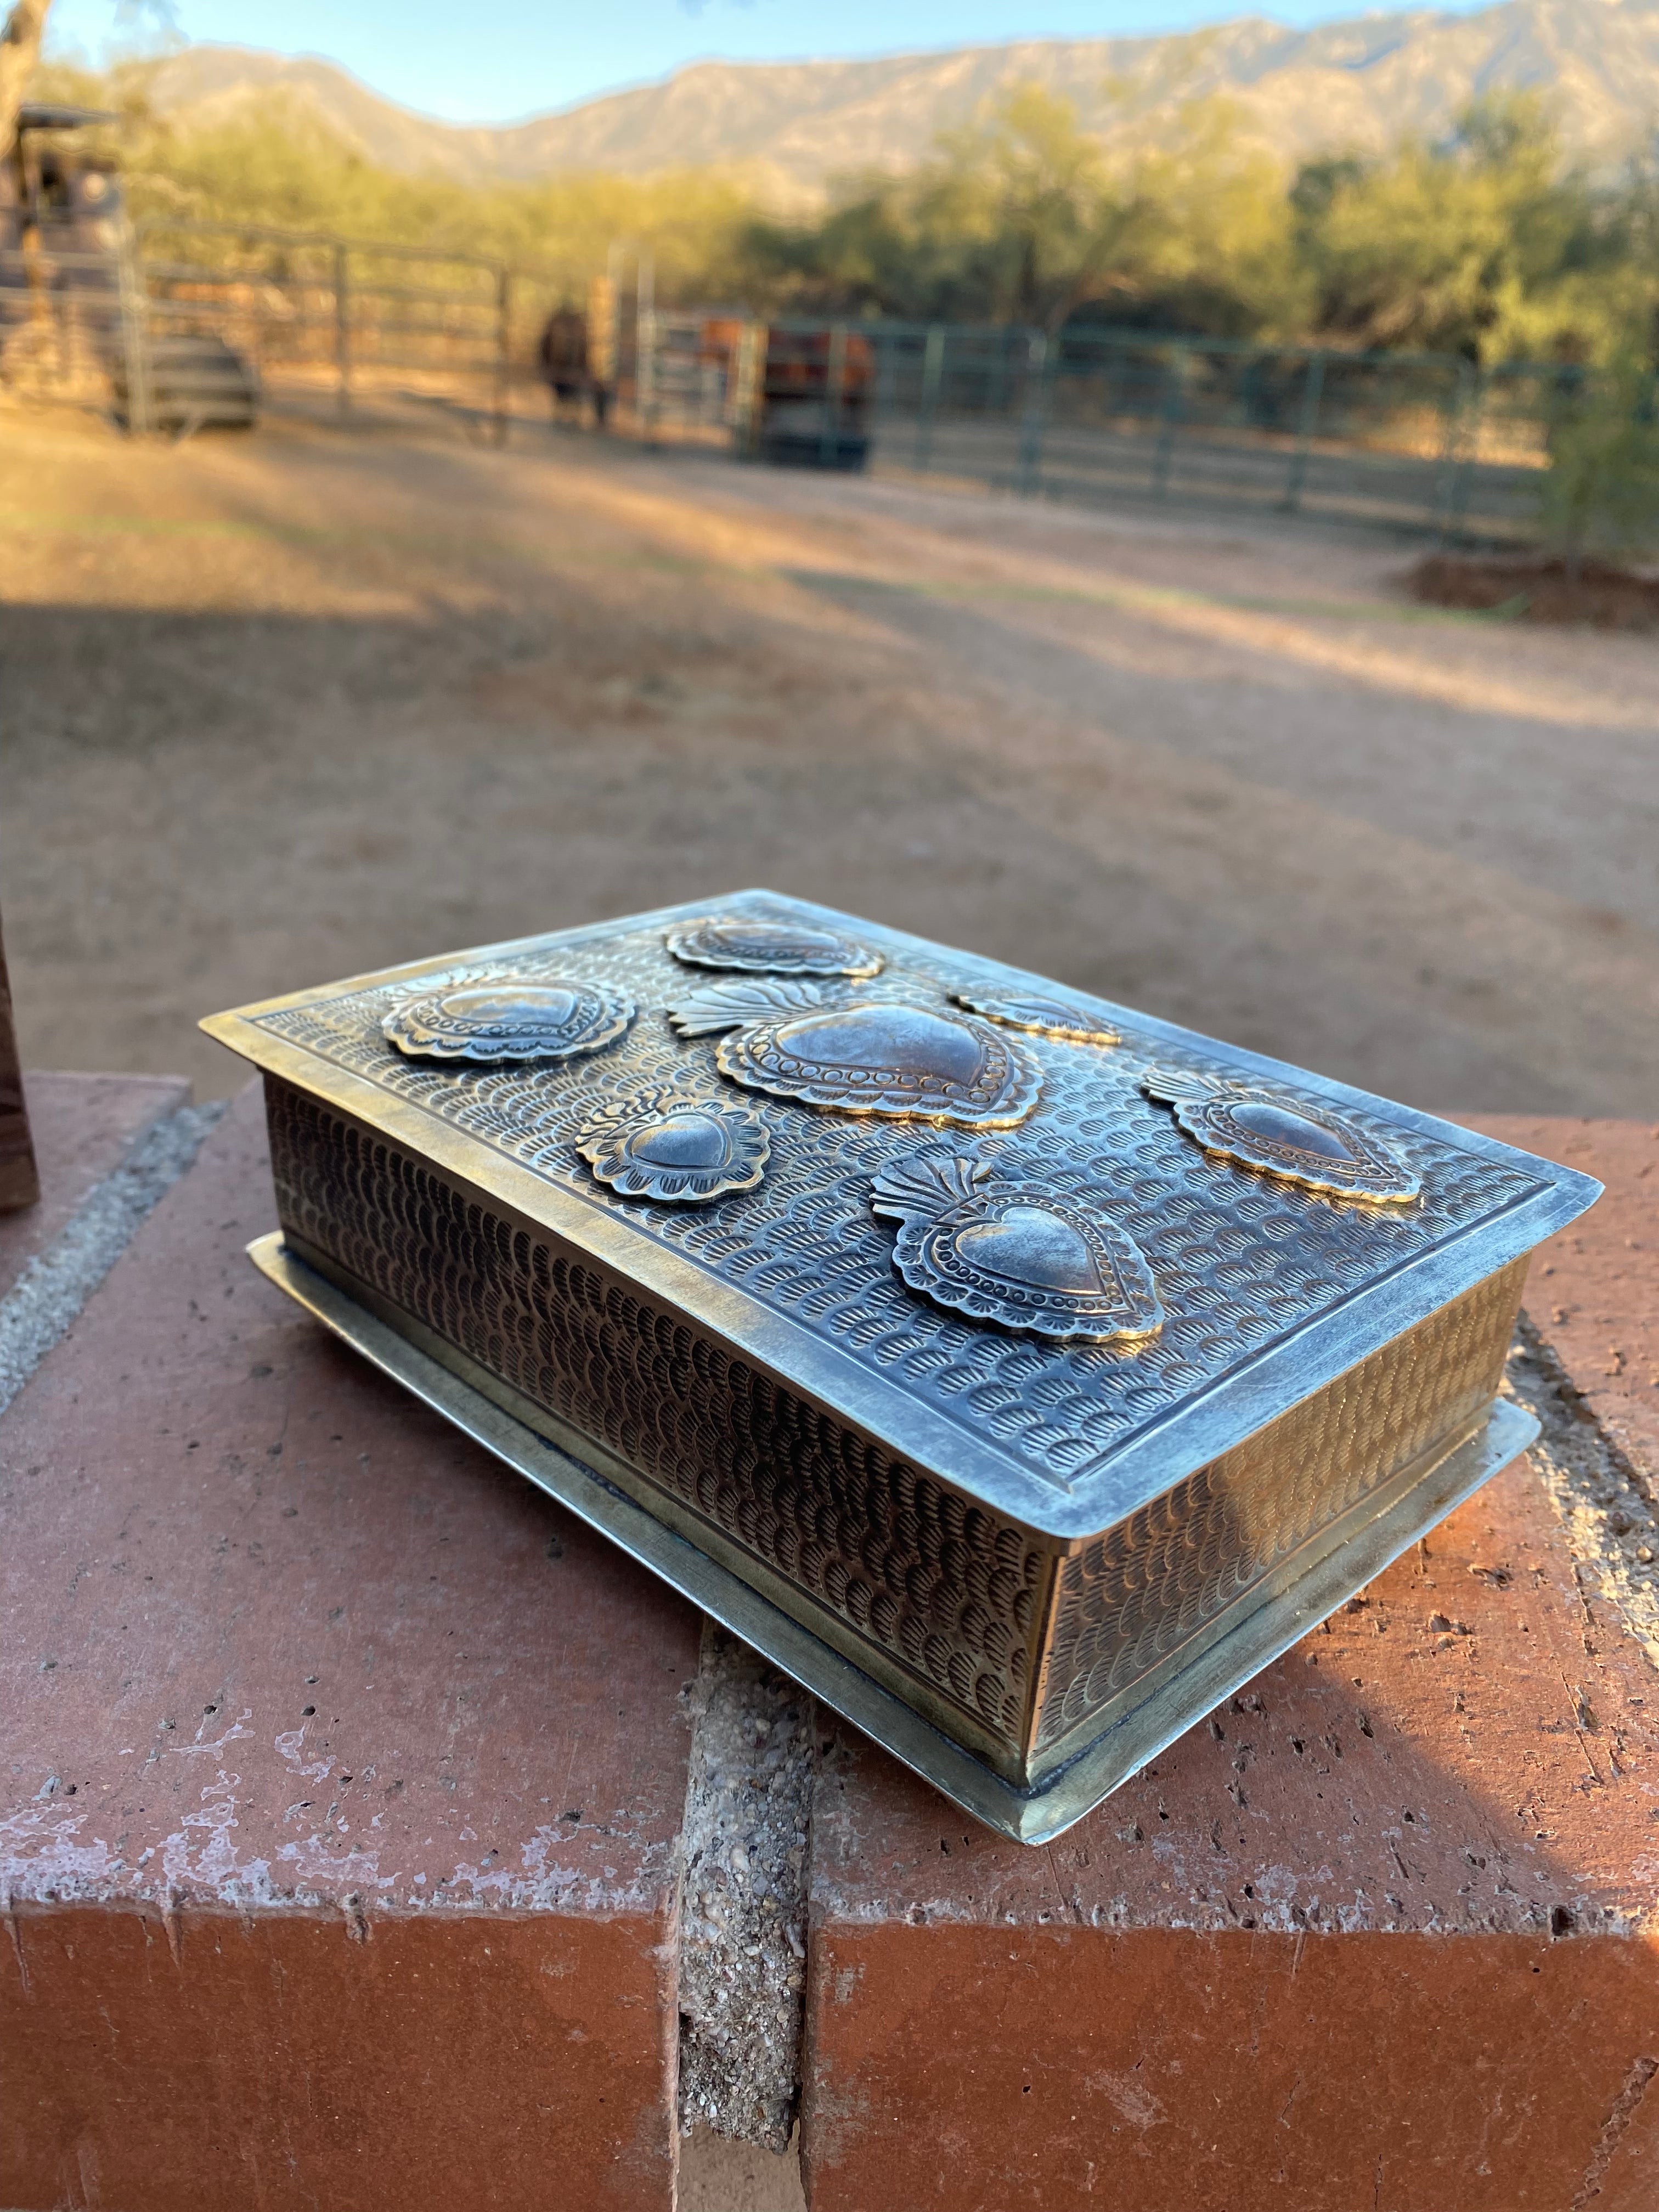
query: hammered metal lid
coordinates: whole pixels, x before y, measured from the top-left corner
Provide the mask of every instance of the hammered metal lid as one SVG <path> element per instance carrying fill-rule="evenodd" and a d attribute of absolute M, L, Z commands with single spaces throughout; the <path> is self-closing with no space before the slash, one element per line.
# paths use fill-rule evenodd
<path fill-rule="evenodd" d="M 204 1024 L 219 1040 L 556 1235 L 899 1455 L 1060 1540 L 1101 1530 L 1239 1443 L 1562 1226 L 1595 1195 L 1590 1180 L 1426 1115 L 1123 1009 L 1077 988 L 766 891 L 757 891 L 444 957 L 296 994 Z M 829 939 L 879 956 L 878 973 L 693 975 L 669 940 L 698 939 L 712 920 L 752 927 L 774 950 Z M 409 1050 L 422 1037 L 452 1043 L 453 1058 Z"/>

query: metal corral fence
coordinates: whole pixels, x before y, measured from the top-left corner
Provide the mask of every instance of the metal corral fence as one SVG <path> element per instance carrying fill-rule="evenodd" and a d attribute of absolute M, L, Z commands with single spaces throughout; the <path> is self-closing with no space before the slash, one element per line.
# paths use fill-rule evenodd
<path fill-rule="evenodd" d="M 264 386 L 284 385 L 330 392 L 338 410 L 349 411 L 356 398 L 393 392 L 459 398 L 489 418 L 498 437 L 505 435 L 513 345 L 511 272 L 501 262 L 442 249 L 380 245 L 249 225 L 153 218 L 139 226 L 137 237 L 142 290 L 156 339 L 210 332 L 235 349 L 255 368 Z"/>
<path fill-rule="evenodd" d="M 1055 338 L 1028 330 L 864 320 L 836 326 L 795 319 L 735 326 L 728 317 L 659 316 L 645 329 L 665 360 L 699 358 L 701 380 L 647 374 L 653 404 L 635 427 L 656 438 L 729 430 L 741 450 L 759 449 L 754 362 L 816 337 L 830 365 L 821 407 L 826 459 L 842 414 L 854 408 L 882 470 L 954 478 L 1026 496 L 1116 505 L 1128 500 L 1309 514 L 1455 537 L 1524 538 L 1536 527 L 1538 494 L 1554 427 L 1586 394 L 1582 370 L 1526 364 L 1482 370 L 1455 356 L 1278 347 L 1108 330 L 1070 331 Z M 855 396 L 836 381 L 836 362 L 868 361 Z M 715 334 L 726 339 L 728 365 L 723 384 L 710 374 Z"/>
<path fill-rule="evenodd" d="M 1056 337 L 1010 327 L 754 317 L 743 308 L 659 309 L 647 289 L 596 283 L 585 321 L 588 386 L 602 385 L 610 422 L 649 441 L 719 443 L 756 454 L 955 479 L 1030 497 L 1111 504 L 1144 501 L 1322 515 L 1457 538 L 1517 538 L 1532 532 L 1553 428 L 1585 395 L 1583 371 L 1530 364 L 1481 370 L 1453 356 L 1349 352 L 1076 327 Z M 343 414 L 393 398 L 441 402 L 501 442 L 515 412 L 538 410 L 537 342 L 550 303 L 544 288 L 488 258 L 229 223 L 161 219 L 123 232 L 118 250 L 100 255 L 0 252 L 0 374 L 14 389 L 102 390 L 130 427 L 184 428 L 237 415 L 214 399 L 234 356 L 270 400 L 322 401 Z"/>
<path fill-rule="evenodd" d="M 213 422 L 250 421 L 259 395 L 319 396 L 345 414 L 359 398 L 441 398 L 459 404 L 499 439 L 505 437 L 513 363 L 512 280 L 504 264 L 440 249 L 384 246 L 248 225 L 166 219 L 118 228 L 105 251 L 65 251 L 53 238 L 29 246 L 0 246 L 0 381 L 15 394 L 105 405 L 131 430 L 185 432 Z"/>

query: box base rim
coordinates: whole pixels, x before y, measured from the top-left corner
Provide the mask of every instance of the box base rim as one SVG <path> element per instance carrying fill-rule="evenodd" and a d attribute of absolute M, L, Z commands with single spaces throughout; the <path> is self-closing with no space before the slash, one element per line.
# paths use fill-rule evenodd
<path fill-rule="evenodd" d="M 1063 1832 L 1356 1591 L 1527 1447 L 1540 1431 L 1536 1420 L 1507 1400 L 1496 1400 L 1486 1420 L 1395 1494 L 1385 1491 L 1370 1520 L 1309 1562 L 1305 1569 L 1037 1785 L 1022 1790 L 946 1736 L 818 1638 L 578 1459 L 559 1449 L 409 1341 L 289 1250 L 279 1231 L 251 1243 L 247 1254 L 261 1273 L 366 1359 L 593 1528 L 758 1651 L 984 1825 L 1014 1839 L 1036 1845 Z"/>

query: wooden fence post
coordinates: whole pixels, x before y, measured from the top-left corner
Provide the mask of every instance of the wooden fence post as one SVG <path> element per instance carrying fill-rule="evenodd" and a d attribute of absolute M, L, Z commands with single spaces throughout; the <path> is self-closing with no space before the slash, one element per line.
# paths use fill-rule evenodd
<path fill-rule="evenodd" d="M 341 415 L 349 413 L 351 404 L 350 291 L 348 246 L 341 243 L 334 248 L 333 289 L 334 293 L 335 362 L 337 385 L 337 409 Z"/>
<path fill-rule="evenodd" d="M 928 330 L 924 355 L 921 391 L 917 421 L 916 445 L 914 465 L 918 472 L 926 472 L 931 465 L 933 433 L 939 404 L 947 334 L 945 325 L 935 323 Z"/>
<path fill-rule="evenodd" d="M 643 250 L 639 253 L 636 273 L 635 368 L 635 406 L 637 435 L 647 447 L 654 443 L 657 414 L 657 320 L 654 300 L 654 253 Z"/>
<path fill-rule="evenodd" d="M 769 340 L 769 325 L 752 320 L 744 326 L 738 343 L 733 378 L 731 410 L 734 453 L 750 460 L 757 456 L 761 448 L 765 398 L 765 376 Z"/>
<path fill-rule="evenodd" d="M 1050 392 L 1051 349 L 1048 336 L 1042 331 L 1032 333 L 1028 341 L 1024 403 L 1020 435 L 1016 489 L 1022 496 L 1033 497 L 1040 492 L 1042 446 Z M 1056 337 L 1052 351 L 1057 356 L 1060 343 Z"/>
<path fill-rule="evenodd" d="M 3 944 L 0 940 L 0 1212 L 16 1211 L 37 1202 L 40 1188 L 21 1078 L 21 1069 Z"/>
<path fill-rule="evenodd" d="M 1171 349 L 1167 366 L 1159 432 L 1154 452 L 1151 484 L 1153 495 L 1161 498 L 1168 496 L 1169 479 L 1184 392 L 1184 368 L 1191 349 L 1176 345 Z"/>
<path fill-rule="evenodd" d="M 1295 446 L 1292 451 L 1282 504 L 1283 510 L 1294 513 L 1299 507 L 1306 477 L 1310 447 L 1316 432 L 1322 395 L 1328 355 L 1322 349 L 1312 355 L 1308 363 Z"/>
<path fill-rule="evenodd" d="M 845 325 L 838 323 L 831 327 L 827 352 L 823 410 L 820 431 L 819 459 L 821 466 L 836 466 L 839 461 L 844 398 L 848 332 Z"/>
<path fill-rule="evenodd" d="M 496 271 L 495 382 L 494 386 L 495 445 L 503 448 L 507 443 L 509 420 L 512 328 L 511 271 L 504 264 Z"/>
<path fill-rule="evenodd" d="M 146 436 L 153 428 L 150 386 L 150 349 L 147 293 L 135 234 L 131 225 L 123 222 L 118 258 L 118 307 L 125 386 L 125 427 L 129 436 Z"/>

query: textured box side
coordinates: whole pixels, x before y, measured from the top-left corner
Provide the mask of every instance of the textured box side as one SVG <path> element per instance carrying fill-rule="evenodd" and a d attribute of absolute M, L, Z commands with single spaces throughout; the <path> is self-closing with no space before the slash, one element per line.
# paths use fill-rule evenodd
<path fill-rule="evenodd" d="M 889 1453 L 560 1241 L 278 1078 L 265 1077 L 277 1209 L 285 1230 L 399 1314 L 633 1471 L 667 1508 L 663 1517 L 714 1534 L 729 1564 L 755 1563 L 787 1608 L 1012 1775 L 1024 1769 L 1039 1635 L 1056 1563 L 1053 1548 Z"/>
<path fill-rule="evenodd" d="M 1264 1581 L 1281 1562 L 1390 1480 L 1464 1433 L 1495 1396 L 1520 1304 L 1528 1264 L 1524 1257 L 1503 1268 L 1118 1525 L 1075 1550 L 1061 1566 L 1035 1729 L 1034 1753 L 1043 1768 L 1062 1760 L 1103 1726 L 1108 1710 Z"/>

